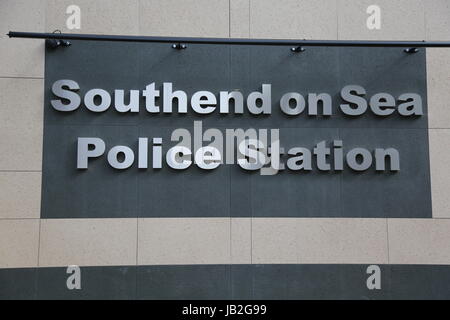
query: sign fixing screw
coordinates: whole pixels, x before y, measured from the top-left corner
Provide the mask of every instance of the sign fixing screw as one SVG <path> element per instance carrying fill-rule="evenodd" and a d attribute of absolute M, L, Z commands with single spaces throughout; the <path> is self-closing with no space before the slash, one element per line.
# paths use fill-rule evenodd
<path fill-rule="evenodd" d="M 419 51 L 418 48 L 407 48 L 403 50 L 405 51 L 403 52 L 410 53 L 417 53 Z"/>
<path fill-rule="evenodd" d="M 306 49 L 305 48 L 301 46 L 296 46 L 298 47 L 292 47 L 291 50 L 292 52 L 299 53 L 304 52 Z"/>
<path fill-rule="evenodd" d="M 174 49 L 183 50 L 181 49 L 185 49 L 188 47 L 184 44 L 179 43 L 177 44 L 173 44 L 172 47 Z"/>

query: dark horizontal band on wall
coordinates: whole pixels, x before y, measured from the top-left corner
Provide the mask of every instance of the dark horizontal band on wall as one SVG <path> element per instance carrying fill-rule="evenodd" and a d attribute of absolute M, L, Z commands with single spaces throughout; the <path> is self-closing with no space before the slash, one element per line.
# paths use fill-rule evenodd
<path fill-rule="evenodd" d="M 294 46 L 298 45 L 305 46 L 322 46 L 353 47 L 445 47 L 450 47 L 450 42 L 438 41 L 381 41 L 359 40 L 326 40 L 266 39 L 227 38 L 209 38 L 187 37 L 172 37 L 150 36 L 111 35 L 83 34 L 44 33 L 28 32 L 22 32 L 10 31 L 7 35 L 11 38 L 27 38 L 48 39 L 71 40 L 109 41 L 134 42 L 174 43 L 207 44 L 244 45 L 257 45 Z"/>
<path fill-rule="evenodd" d="M 379 265 L 381 272 L 381 289 L 368 290 L 366 283 L 368 277 L 367 270 L 368 265 L 330 264 L 278 265 L 268 264 L 266 265 L 184 265 L 136 266 L 81 267 L 81 290 L 68 290 L 66 284 L 69 275 L 63 267 L 51 268 L 0 269 L 0 299 L 176 299 L 241 299 L 245 300 L 280 299 L 411 299 L 450 299 L 450 265 Z"/>

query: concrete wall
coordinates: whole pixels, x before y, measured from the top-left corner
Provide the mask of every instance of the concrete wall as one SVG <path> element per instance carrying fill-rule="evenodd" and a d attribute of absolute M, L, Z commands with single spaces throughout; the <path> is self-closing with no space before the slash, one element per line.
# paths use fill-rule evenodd
<path fill-rule="evenodd" d="M 1 0 L 0 7 L 0 268 L 52 267 L 73 264 L 84 266 L 231 264 L 431 264 L 450 265 L 450 148 L 450 49 L 427 49 L 428 103 L 433 219 L 351 219 L 335 218 L 325 219 L 303 218 L 294 219 L 260 218 L 199 218 L 177 219 L 154 218 L 114 219 L 40 219 L 43 117 L 44 42 L 39 40 L 9 39 L 5 35 L 9 30 L 22 31 L 51 32 L 59 28 L 62 32 L 180 36 L 318 39 L 429 40 L 450 40 L 450 0 L 376 0 L 382 10 L 382 30 L 368 30 L 366 26 L 366 8 L 374 2 L 369 0 L 149 0 Z M 78 4 L 82 11 L 81 30 L 67 30 L 65 9 L 71 4 Z"/>

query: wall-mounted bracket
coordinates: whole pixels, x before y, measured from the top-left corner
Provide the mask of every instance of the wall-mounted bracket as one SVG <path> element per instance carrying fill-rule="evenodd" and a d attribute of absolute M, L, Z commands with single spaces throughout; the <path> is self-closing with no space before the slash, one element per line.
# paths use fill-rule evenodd
<path fill-rule="evenodd" d="M 183 50 L 181 49 L 185 49 L 188 47 L 184 44 L 178 43 L 177 44 L 173 44 L 172 47 L 174 49 Z"/>
<path fill-rule="evenodd" d="M 405 51 L 403 52 L 410 53 L 417 53 L 419 51 L 418 48 L 407 48 L 403 50 Z"/>
<path fill-rule="evenodd" d="M 306 49 L 305 48 L 301 46 L 296 46 L 298 47 L 292 47 L 291 50 L 292 52 L 299 53 L 304 52 Z"/>
<path fill-rule="evenodd" d="M 64 46 L 66 47 L 71 45 L 71 42 L 70 42 L 66 40 L 50 39 L 46 39 L 45 43 L 46 43 L 47 48 L 55 49 L 56 48 L 60 46 Z"/>
<path fill-rule="evenodd" d="M 62 46 L 67 47 L 71 45 L 71 42 L 67 40 L 62 39 L 48 38 L 45 41 L 46 47 L 52 49 L 54 49 L 60 46 Z M 61 34 L 61 32 L 60 30 L 56 30 L 52 33 L 57 33 Z"/>

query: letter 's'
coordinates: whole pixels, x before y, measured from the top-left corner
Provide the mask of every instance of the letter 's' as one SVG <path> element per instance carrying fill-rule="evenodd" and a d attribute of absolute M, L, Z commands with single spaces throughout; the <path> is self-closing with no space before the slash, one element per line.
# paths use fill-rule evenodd
<path fill-rule="evenodd" d="M 357 85 L 346 85 L 341 91 L 341 98 L 347 102 L 355 104 L 357 108 L 353 108 L 350 104 L 340 104 L 340 108 L 345 114 L 353 116 L 358 116 L 363 114 L 367 109 L 367 102 L 364 98 L 360 97 L 366 94 L 366 90 L 362 87 Z M 355 94 L 351 94 L 354 92 Z"/>
<path fill-rule="evenodd" d="M 66 112 L 76 110 L 80 106 L 81 100 L 80 96 L 76 93 L 70 90 L 80 90 L 78 83 L 72 80 L 59 80 L 54 82 L 52 86 L 52 93 L 57 97 L 69 100 L 69 104 L 63 104 L 61 100 L 51 100 L 51 104 L 55 110 Z M 69 90 L 64 89 L 63 87 L 67 87 Z"/>

